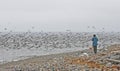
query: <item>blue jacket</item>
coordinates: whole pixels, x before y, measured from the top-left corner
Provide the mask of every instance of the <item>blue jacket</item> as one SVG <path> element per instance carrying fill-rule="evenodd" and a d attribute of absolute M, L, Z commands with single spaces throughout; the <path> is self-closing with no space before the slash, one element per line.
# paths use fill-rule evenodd
<path fill-rule="evenodd" d="M 96 37 L 94 37 L 92 38 L 93 44 L 91 45 L 96 46 L 98 45 L 97 41 L 98 43 L 98 38 Z"/>

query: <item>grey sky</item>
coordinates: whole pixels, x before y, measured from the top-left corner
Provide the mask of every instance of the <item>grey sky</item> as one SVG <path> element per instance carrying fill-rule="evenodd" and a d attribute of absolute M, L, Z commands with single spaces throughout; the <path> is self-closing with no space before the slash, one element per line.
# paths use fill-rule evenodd
<path fill-rule="evenodd" d="M 27 30 L 34 31 L 42 31 L 40 30 L 47 31 L 65 31 L 68 29 L 70 29 L 72 31 L 79 32 L 83 31 L 88 32 L 99 32 L 103 31 L 103 28 L 105 28 L 105 31 L 114 31 L 119 32 L 120 30 L 120 0 L 0 0 L 0 31 L 5 31 L 4 28 L 7 28 L 7 31 L 13 30 L 14 31 L 29 31 Z M 94 25 L 95 27 L 95 28 L 93 27 Z M 34 27 L 33 29 L 31 28 Z"/>

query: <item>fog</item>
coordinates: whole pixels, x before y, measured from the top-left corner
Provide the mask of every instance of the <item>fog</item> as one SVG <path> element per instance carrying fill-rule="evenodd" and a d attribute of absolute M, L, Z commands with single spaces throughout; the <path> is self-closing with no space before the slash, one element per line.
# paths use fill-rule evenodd
<path fill-rule="evenodd" d="M 55 32 L 65 32 L 66 30 L 70 30 L 73 32 L 103 32 L 101 31 L 110 32 L 119 32 L 120 30 L 120 19 L 120 0 L 0 0 L 0 31 L 22 31 L 26 32 L 27 31 L 38 32 L 42 31 Z"/>

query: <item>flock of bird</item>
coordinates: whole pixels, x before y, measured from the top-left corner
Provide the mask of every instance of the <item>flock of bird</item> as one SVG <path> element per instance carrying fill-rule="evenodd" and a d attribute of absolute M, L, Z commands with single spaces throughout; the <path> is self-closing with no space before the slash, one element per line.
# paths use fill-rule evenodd
<path fill-rule="evenodd" d="M 81 47 L 87 47 L 91 46 L 91 40 L 93 33 L 74 33 L 70 32 L 62 33 L 61 32 L 57 33 L 50 33 L 52 32 L 44 33 L 46 32 L 34 33 L 27 32 L 25 33 L 0 33 L 0 49 L 1 47 L 4 48 L 21 49 L 22 48 L 38 48 L 42 47 L 47 48 L 53 47 L 54 48 L 66 48 Z M 113 43 L 119 41 L 120 39 L 119 34 L 120 34 L 119 32 L 117 36 L 116 33 L 96 33 L 99 39 L 99 47 L 104 47 L 111 43 Z"/>

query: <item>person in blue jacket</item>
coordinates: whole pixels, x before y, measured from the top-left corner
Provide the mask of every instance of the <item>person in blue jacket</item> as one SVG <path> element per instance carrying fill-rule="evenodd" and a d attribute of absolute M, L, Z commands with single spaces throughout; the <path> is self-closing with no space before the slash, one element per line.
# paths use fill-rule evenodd
<path fill-rule="evenodd" d="M 94 51 L 95 55 L 97 52 L 98 39 L 94 33 L 92 40 L 92 44 Z"/>

